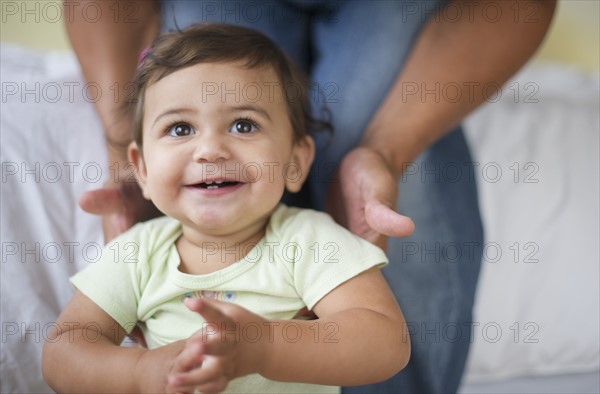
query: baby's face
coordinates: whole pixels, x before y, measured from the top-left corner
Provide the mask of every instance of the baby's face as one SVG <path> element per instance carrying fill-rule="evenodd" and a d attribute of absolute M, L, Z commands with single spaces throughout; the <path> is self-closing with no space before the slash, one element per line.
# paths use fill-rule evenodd
<path fill-rule="evenodd" d="M 274 71 L 269 69 L 246 69 L 235 63 L 199 64 L 174 72 L 148 87 L 145 98 L 142 157 L 134 151 L 132 156 L 144 195 L 152 200 L 162 212 L 181 221 L 183 225 L 214 235 L 224 235 L 264 223 L 278 203 L 286 187 L 296 192 L 307 175 L 313 154 L 312 140 L 293 143 L 293 134 L 280 84 Z"/>

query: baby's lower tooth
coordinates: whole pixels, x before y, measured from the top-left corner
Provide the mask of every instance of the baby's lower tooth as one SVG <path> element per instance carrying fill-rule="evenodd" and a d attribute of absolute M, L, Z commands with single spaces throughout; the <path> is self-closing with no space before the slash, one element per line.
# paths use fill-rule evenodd
<path fill-rule="evenodd" d="M 210 185 L 206 188 L 209 189 L 216 189 L 219 187 L 216 185 Z"/>

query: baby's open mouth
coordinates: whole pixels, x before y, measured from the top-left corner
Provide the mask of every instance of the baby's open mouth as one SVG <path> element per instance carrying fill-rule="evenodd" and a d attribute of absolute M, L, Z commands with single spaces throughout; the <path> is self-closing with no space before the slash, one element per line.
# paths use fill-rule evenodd
<path fill-rule="evenodd" d="M 229 181 L 212 181 L 208 182 L 203 182 L 192 186 L 206 189 L 215 189 L 234 186 L 239 184 L 241 182 Z"/>

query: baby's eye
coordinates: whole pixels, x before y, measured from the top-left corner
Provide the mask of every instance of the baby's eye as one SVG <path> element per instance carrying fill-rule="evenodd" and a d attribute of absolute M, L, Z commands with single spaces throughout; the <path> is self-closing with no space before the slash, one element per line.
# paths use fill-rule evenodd
<path fill-rule="evenodd" d="M 173 136 L 179 137 L 188 136 L 196 133 L 195 132 L 190 125 L 182 123 L 171 126 L 168 130 L 168 135 Z"/>
<path fill-rule="evenodd" d="M 231 132 L 245 134 L 257 131 L 257 129 L 256 125 L 252 122 L 248 120 L 239 120 L 235 121 L 230 130 Z"/>

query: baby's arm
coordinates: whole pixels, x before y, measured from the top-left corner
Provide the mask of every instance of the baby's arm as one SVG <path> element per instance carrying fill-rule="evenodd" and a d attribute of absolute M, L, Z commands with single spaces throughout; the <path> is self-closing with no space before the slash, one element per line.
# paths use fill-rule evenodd
<path fill-rule="evenodd" d="M 278 339 L 286 338 L 283 332 L 275 332 L 275 342 L 268 344 L 269 350 L 265 353 L 269 356 L 262 368 L 261 374 L 270 379 L 286 381 L 301 381 L 329 385 L 352 386 L 372 383 L 388 379 L 405 367 L 410 357 L 410 344 L 405 320 L 393 294 L 378 268 L 372 268 L 343 283 L 331 291 L 317 303 L 313 309 L 319 318 L 312 321 L 298 321 L 302 328 L 302 335 L 297 343 Z M 315 327 L 318 327 L 319 337 L 315 337 Z"/>
<path fill-rule="evenodd" d="M 102 392 L 165 392 L 166 380 L 172 362 L 184 347 L 184 342 L 180 341 L 154 350 L 135 348 L 124 348 L 119 346 L 126 334 L 125 330 L 113 319 L 86 296 L 78 291 L 59 317 L 51 334 L 47 337 L 42 356 L 42 372 L 48 384 L 57 392 L 97 393 Z"/>
<path fill-rule="evenodd" d="M 365 270 L 365 266 L 384 263 L 388 260 L 381 250 L 341 228 L 322 214 L 310 211 L 301 211 L 282 225 L 282 238 L 296 241 L 301 244 L 316 246 L 318 241 L 328 240 L 327 245 L 337 246 L 333 265 L 327 258 L 311 260 L 310 254 L 297 252 L 297 260 L 293 267 L 294 284 L 297 292 L 318 316 L 319 320 L 298 322 L 302 330 L 299 342 L 288 341 L 291 330 L 283 323 L 276 329 L 274 342 L 269 345 L 268 357 L 261 373 L 272 380 L 311 382 L 320 384 L 346 386 L 361 385 L 385 380 L 394 375 L 407 364 L 411 352 L 405 320 L 393 294 L 378 268 Z"/>
<path fill-rule="evenodd" d="M 302 382 L 330 385 L 361 385 L 384 380 L 394 375 L 407 364 L 410 353 L 410 346 L 404 319 L 391 291 L 378 269 L 373 268 L 345 282 L 323 297 L 313 308 L 320 319 L 308 321 L 268 321 L 232 304 L 206 300 L 193 299 L 186 302 L 188 307 L 203 315 L 209 325 L 189 338 L 169 378 L 169 386 L 176 391 L 193 391 L 194 387 L 209 391 L 222 391 L 231 379 L 251 373 L 258 373 L 271 380 Z M 201 362 L 201 368 L 190 369 Z M 263 330 L 259 333 L 255 332 L 258 328 Z"/>

